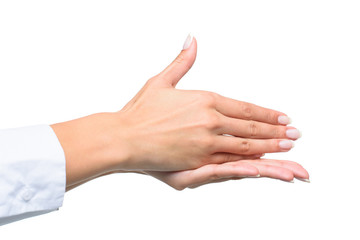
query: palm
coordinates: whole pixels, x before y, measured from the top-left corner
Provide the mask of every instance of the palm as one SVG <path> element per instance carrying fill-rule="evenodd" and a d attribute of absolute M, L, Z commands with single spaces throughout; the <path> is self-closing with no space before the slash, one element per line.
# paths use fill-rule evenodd
<path fill-rule="evenodd" d="M 291 181 L 295 178 L 302 179 L 308 179 L 310 174 L 300 165 L 294 162 L 282 160 L 260 159 L 241 159 L 241 160 L 219 164 L 209 164 L 196 169 L 183 171 L 171 172 L 145 171 L 146 174 L 154 177 L 176 189 L 181 190 L 185 188 L 194 188 L 205 184 L 249 177 L 266 177 L 283 180 L 284 181 Z"/>

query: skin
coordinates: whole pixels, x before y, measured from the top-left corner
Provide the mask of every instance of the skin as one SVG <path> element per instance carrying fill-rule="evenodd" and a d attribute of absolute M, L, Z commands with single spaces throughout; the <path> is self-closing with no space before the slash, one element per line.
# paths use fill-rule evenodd
<path fill-rule="evenodd" d="M 159 74 L 151 78 L 138 93 L 124 108 L 117 112 L 104 112 L 65 122 L 51 125 L 65 152 L 66 163 L 67 191 L 97 177 L 115 173 L 135 172 L 152 176 L 178 190 L 197 187 L 209 183 L 249 177 L 268 177 L 291 182 L 294 178 L 309 179 L 307 171 L 297 163 L 281 160 L 259 159 L 264 153 L 287 152 L 292 148 L 280 148 L 279 142 L 287 139 L 286 130 L 295 128 L 278 123 L 278 117 L 286 114 L 252 104 L 228 98 L 212 92 L 175 89 L 176 84 L 192 66 L 196 57 L 197 43 L 195 37 L 189 48 L 183 50 L 171 64 Z"/>
<path fill-rule="evenodd" d="M 129 173 L 129 172 L 149 175 L 167 184 L 177 190 L 182 190 L 186 188 L 194 188 L 211 183 L 215 183 L 232 180 L 238 180 L 249 177 L 254 178 L 265 177 L 277 179 L 290 182 L 295 178 L 301 180 L 305 180 L 309 178 L 307 171 L 299 164 L 291 161 L 282 160 L 262 159 L 250 156 L 250 158 L 246 158 L 236 161 L 219 164 L 209 164 L 193 170 L 188 170 L 171 172 L 151 171 L 117 171 L 106 173 L 67 187 L 68 191 L 86 182 L 98 177 L 105 176 L 109 174 L 120 173 Z"/>

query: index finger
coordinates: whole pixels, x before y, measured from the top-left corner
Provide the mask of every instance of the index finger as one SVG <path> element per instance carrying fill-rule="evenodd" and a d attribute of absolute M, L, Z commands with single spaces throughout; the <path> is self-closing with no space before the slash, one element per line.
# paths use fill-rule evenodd
<path fill-rule="evenodd" d="M 224 97 L 219 95 L 218 99 L 217 99 L 215 107 L 217 111 L 229 117 L 247 120 L 252 120 L 271 124 L 278 125 L 286 125 L 291 123 L 291 119 L 285 114 L 281 112 L 274 110 L 258 106 L 257 105 L 229 98 Z"/>

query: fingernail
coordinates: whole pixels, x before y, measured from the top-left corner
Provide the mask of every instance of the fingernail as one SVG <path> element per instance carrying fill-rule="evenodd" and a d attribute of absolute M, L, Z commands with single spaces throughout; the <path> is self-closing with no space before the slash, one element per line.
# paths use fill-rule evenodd
<path fill-rule="evenodd" d="M 286 180 L 278 179 L 281 181 L 288 183 L 294 183 L 294 180 Z"/>
<path fill-rule="evenodd" d="M 281 149 L 285 149 L 286 150 L 290 149 L 294 147 L 294 142 L 289 140 L 283 140 L 279 142 L 279 146 Z"/>
<path fill-rule="evenodd" d="M 308 179 L 296 178 L 299 180 L 305 182 L 310 183 L 310 180 Z"/>
<path fill-rule="evenodd" d="M 245 176 L 248 178 L 259 178 L 260 176 L 260 174 L 253 176 Z"/>
<path fill-rule="evenodd" d="M 187 37 L 185 41 L 183 46 L 183 50 L 184 50 L 190 47 L 191 44 L 193 39 L 193 35 L 190 33 Z"/>
<path fill-rule="evenodd" d="M 296 129 L 290 129 L 286 130 L 286 136 L 289 138 L 293 139 L 297 139 L 301 137 L 302 135 L 300 131 Z"/>
<path fill-rule="evenodd" d="M 287 125 L 291 123 L 292 122 L 291 118 L 290 118 L 287 116 L 279 116 L 278 119 L 278 123 L 280 124 Z"/>

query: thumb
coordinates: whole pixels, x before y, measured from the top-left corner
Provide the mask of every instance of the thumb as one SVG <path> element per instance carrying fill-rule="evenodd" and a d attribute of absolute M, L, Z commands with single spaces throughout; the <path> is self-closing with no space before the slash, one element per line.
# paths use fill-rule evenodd
<path fill-rule="evenodd" d="M 192 66 L 196 58 L 197 48 L 197 44 L 196 40 L 193 36 L 192 34 L 189 34 L 184 43 L 183 48 L 183 49 L 173 62 L 168 66 L 158 75 L 160 78 L 162 82 L 162 84 L 165 84 L 169 86 L 175 87 L 176 85 L 179 81 L 189 70 Z"/>

